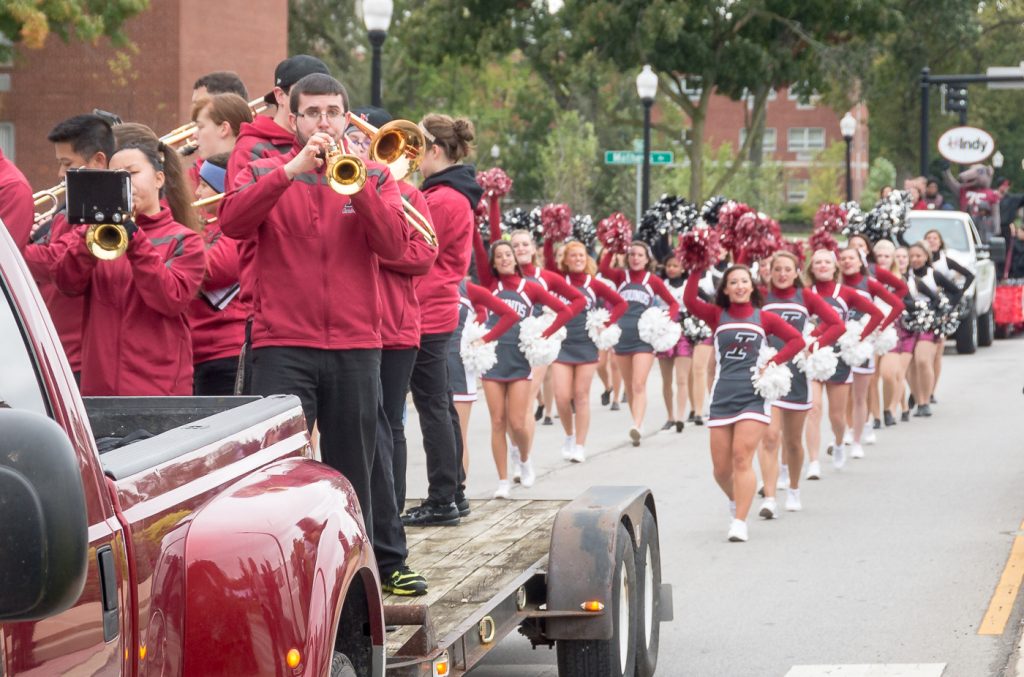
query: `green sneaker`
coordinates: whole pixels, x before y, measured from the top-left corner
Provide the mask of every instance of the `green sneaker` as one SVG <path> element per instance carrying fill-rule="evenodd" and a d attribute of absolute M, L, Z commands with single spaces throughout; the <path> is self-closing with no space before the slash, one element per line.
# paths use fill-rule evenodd
<path fill-rule="evenodd" d="M 382 588 L 383 592 L 403 596 L 418 596 L 426 594 L 428 588 L 426 579 L 421 575 L 413 571 L 408 566 L 405 566 L 395 571 L 386 579 L 382 583 Z"/>

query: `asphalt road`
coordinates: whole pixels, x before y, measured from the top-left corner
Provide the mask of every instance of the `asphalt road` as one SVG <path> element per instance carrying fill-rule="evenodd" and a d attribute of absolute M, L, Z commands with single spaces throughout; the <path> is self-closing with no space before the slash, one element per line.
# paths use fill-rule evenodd
<path fill-rule="evenodd" d="M 1010 339 L 966 357 L 947 350 L 933 417 L 882 430 L 863 460 L 851 460 L 840 473 L 825 462 L 823 480 L 803 483 L 803 511 L 768 522 L 752 516 L 748 544 L 727 543 L 728 505 L 712 479 L 706 427 L 648 435 L 639 449 L 627 445 L 628 413 L 596 411 L 587 463 L 574 467 L 560 460 L 561 426 L 538 426 L 535 461 L 540 478 L 531 490 L 515 489 L 514 497 L 571 498 L 589 486 L 601 484 L 646 484 L 658 500 L 664 580 L 674 585 L 675 620 L 662 626 L 658 675 L 682 676 L 941 675 L 945 677 L 1003 675 L 1020 635 L 1022 601 L 1018 600 L 1001 636 L 979 636 L 978 631 L 1024 520 L 1024 339 Z M 474 677 L 557 676 L 554 650 L 532 650 L 527 640 L 513 633 L 471 673 Z M 490 457 L 487 411 L 481 395 L 472 417 L 469 497 L 489 497 L 497 480 Z M 424 465 L 415 453 L 419 443 L 414 411 L 410 411 L 410 496 L 425 493 Z M 665 421 L 656 366 L 649 382 L 648 433 Z"/>

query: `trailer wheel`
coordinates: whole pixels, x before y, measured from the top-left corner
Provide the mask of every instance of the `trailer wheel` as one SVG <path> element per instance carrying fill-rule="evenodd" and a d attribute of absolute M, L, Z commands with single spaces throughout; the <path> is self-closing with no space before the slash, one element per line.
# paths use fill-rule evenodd
<path fill-rule="evenodd" d="M 984 347 L 990 346 L 993 342 L 995 331 L 995 327 L 993 313 L 993 309 L 990 309 L 978 318 L 977 338 L 979 346 Z"/>
<path fill-rule="evenodd" d="M 332 677 L 358 677 L 355 669 L 352 663 L 343 653 L 334 651 L 330 675 Z"/>
<path fill-rule="evenodd" d="M 610 609 L 605 612 L 611 614 L 613 621 L 613 634 L 609 640 L 559 640 L 556 645 L 559 677 L 633 677 L 636 671 L 637 619 L 637 578 L 636 557 L 629 532 L 620 524 L 618 528 L 615 570 Z"/>
<path fill-rule="evenodd" d="M 957 331 L 954 335 L 958 354 L 972 354 L 976 352 L 978 341 L 978 326 L 976 313 L 974 308 L 971 308 L 968 314 L 962 321 Z"/>
<path fill-rule="evenodd" d="M 660 544 L 657 524 L 649 508 L 644 510 L 642 522 L 640 545 L 637 553 L 638 607 L 637 617 L 638 619 L 636 669 L 636 677 L 652 677 L 655 673 L 659 648 L 661 609 L 660 597 L 661 579 Z"/>

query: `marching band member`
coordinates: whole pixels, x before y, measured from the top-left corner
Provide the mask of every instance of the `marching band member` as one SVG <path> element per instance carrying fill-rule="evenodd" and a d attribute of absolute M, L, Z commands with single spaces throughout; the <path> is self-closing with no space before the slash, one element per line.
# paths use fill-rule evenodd
<path fill-rule="evenodd" d="M 193 104 L 192 119 L 196 126 L 194 136 L 197 145 L 196 153 L 203 161 L 216 154 L 225 153 L 230 154 L 235 146 L 242 125 L 253 121 L 252 113 L 246 101 L 233 92 L 199 99 Z"/>
<path fill-rule="evenodd" d="M 248 91 L 238 74 L 232 71 L 216 71 L 201 76 L 194 82 L 191 100 L 193 104 L 203 98 L 208 98 L 216 94 L 234 93 L 245 101 L 249 99 Z"/>
<path fill-rule="evenodd" d="M 5 226 L 19 250 L 23 250 L 28 243 L 34 220 L 34 206 L 33 193 L 30 185 L 22 172 L 0 151 L 0 220 Z"/>

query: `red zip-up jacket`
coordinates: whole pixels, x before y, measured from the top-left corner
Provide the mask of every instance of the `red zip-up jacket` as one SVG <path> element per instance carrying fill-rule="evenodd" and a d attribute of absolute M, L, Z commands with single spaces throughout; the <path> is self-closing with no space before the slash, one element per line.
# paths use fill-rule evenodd
<path fill-rule="evenodd" d="M 382 348 L 378 258 L 400 259 L 408 248 L 409 232 L 397 185 L 385 165 L 368 161 L 366 187 L 352 196 L 339 195 L 328 186 L 323 168 L 288 179 L 283 166 L 301 149 L 296 145 L 288 154 L 252 162 L 235 177 L 235 187 L 219 204 L 219 223 L 226 236 L 255 243 L 255 278 L 252 347 L 289 346 L 333 350 Z"/>
<path fill-rule="evenodd" d="M 191 395 L 193 369 L 191 339 L 187 315 L 188 305 L 198 291 L 205 268 L 204 246 L 200 236 L 173 220 L 169 209 L 163 207 L 155 216 L 138 215 L 136 221 L 138 228 L 125 255 L 113 261 L 101 261 L 88 252 L 84 240 L 85 226 L 79 226 L 62 237 L 63 253 L 54 266 L 55 282 L 62 293 L 85 296 L 81 388 L 82 395 L 120 396 Z"/>
<path fill-rule="evenodd" d="M 23 250 L 28 243 L 34 219 L 34 204 L 31 187 L 23 173 L 9 160 L 0 152 L 0 217 L 19 250 Z"/>
<path fill-rule="evenodd" d="M 380 264 L 380 292 L 382 311 L 381 334 L 383 349 L 388 350 L 418 348 L 420 344 L 421 310 L 415 288 L 415 279 L 429 272 L 437 257 L 437 249 L 429 244 L 417 231 L 410 229 L 409 245 L 404 256 L 398 259 L 381 259 Z M 428 220 L 432 222 L 428 205 L 422 193 L 410 184 L 403 181 L 398 184 L 403 197 Z"/>
<path fill-rule="evenodd" d="M 236 187 L 235 177 L 251 162 L 261 159 L 279 156 L 289 153 L 295 140 L 294 134 L 276 123 L 270 116 L 256 116 L 252 123 L 242 123 L 226 169 L 225 184 L 226 191 Z M 238 248 L 239 254 L 240 303 L 247 308 L 251 317 L 252 311 L 253 295 L 257 281 L 257 271 L 252 267 L 255 254 L 254 244 L 250 241 L 240 243 Z"/>
<path fill-rule="evenodd" d="M 29 244 L 25 248 L 23 255 L 38 286 L 73 372 L 80 372 L 82 368 L 82 328 L 85 306 L 83 297 L 63 294 L 57 287 L 54 280 L 53 271 L 54 264 L 59 260 L 68 243 L 60 239 L 73 228 L 68 224 L 64 211 L 55 215 L 50 227 L 50 233 L 45 241 Z"/>
<path fill-rule="evenodd" d="M 416 292 L 421 308 L 421 334 L 436 334 L 453 332 L 458 323 L 458 285 L 468 272 L 472 248 L 471 235 L 475 228 L 474 213 L 475 203 L 464 193 L 445 183 L 423 186 L 422 191 L 430 209 L 439 244 L 436 262 L 427 274 L 416 280 Z M 467 165 L 457 165 L 444 171 L 464 179 L 461 175 L 472 171 Z M 469 180 L 475 185 L 475 175 L 471 173 Z M 427 180 L 437 179 L 436 175 Z"/>
<path fill-rule="evenodd" d="M 193 363 L 197 365 L 208 361 L 238 356 L 244 341 L 246 321 L 251 312 L 251 305 L 243 304 L 239 292 L 221 311 L 214 307 L 204 296 L 203 291 L 213 292 L 223 290 L 239 284 L 239 264 L 238 241 L 223 235 L 218 222 L 206 225 L 203 235 L 206 255 L 206 271 L 199 295 L 190 302 L 188 313 L 192 335 Z"/>

